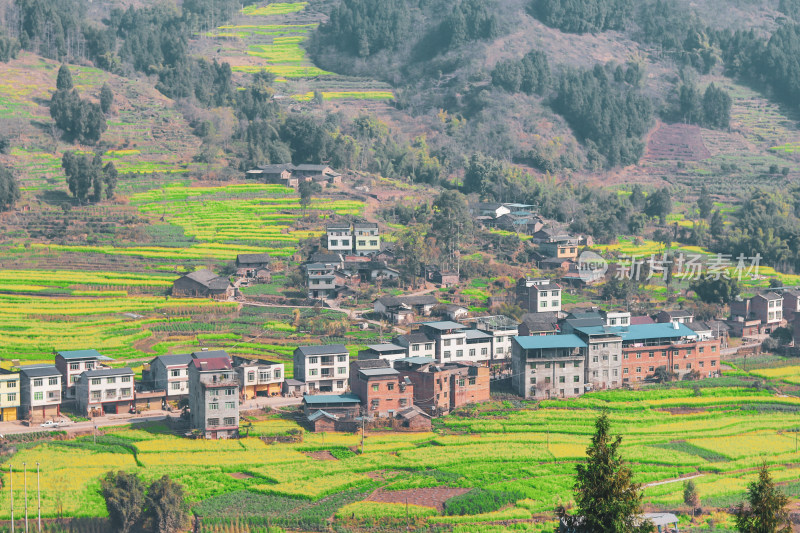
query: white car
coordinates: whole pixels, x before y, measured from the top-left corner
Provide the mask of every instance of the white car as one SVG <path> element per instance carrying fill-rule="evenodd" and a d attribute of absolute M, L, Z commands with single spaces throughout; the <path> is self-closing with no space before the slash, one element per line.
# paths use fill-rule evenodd
<path fill-rule="evenodd" d="M 50 420 L 41 424 L 41 427 L 46 428 L 57 428 L 59 425 L 59 423 L 52 420 Z"/>

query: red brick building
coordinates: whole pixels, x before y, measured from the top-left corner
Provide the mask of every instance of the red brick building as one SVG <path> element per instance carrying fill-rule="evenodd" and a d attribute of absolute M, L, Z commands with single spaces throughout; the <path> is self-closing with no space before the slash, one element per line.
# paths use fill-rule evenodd
<path fill-rule="evenodd" d="M 414 357 L 395 361 L 395 368 L 412 382 L 414 387 L 414 404 L 433 416 L 441 416 L 460 406 L 489 400 L 489 391 L 490 375 L 488 367 L 465 363 L 445 364 L 437 364 L 430 358 Z"/>
<path fill-rule="evenodd" d="M 351 362 L 350 385 L 351 392 L 360 398 L 362 407 L 372 416 L 383 417 L 393 416 L 398 412 L 413 405 L 414 397 L 414 386 L 412 382 L 396 370 L 390 367 L 388 361 L 381 359 L 376 360 L 362 360 Z"/>

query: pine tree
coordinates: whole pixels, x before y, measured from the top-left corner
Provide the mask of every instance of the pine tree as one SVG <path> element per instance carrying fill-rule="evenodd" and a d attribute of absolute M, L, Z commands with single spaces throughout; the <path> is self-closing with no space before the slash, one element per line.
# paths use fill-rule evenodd
<path fill-rule="evenodd" d="M 735 515 L 736 528 L 743 533 L 790 533 L 792 529 L 789 520 L 788 506 L 789 500 L 774 484 L 765 462 L 760 468 L 758 480 L 749 484 L 746 507 L 744 501 L 738 505 Z"/>
<path fill-rule="evenodd" d="M 642 519 L 642 496 L 639 484 L 633 483 L 633 472 L 624 462 L 619 453 L 622 437 L 609 435 L 610 425 L 607 412 L 603 412 L 595 423 L 596 431 L 587 450 L 587 464 L 578 464 L 574 490 L 577 507 L 577 515 L 569 515 L 562 506 L 557 509 L 557 515 L 570 530 L 582 533 L 650 533 L 653 525 Z"/>
<path fill-rule="evenodd" d="M 684 483 L 684 491 L 683 493 L 684 503 L 692 509 L 692 515 L 694 518 L 695 511 L 700 504 L 699 496 L 695 485 L 693 481 L 691 480 Z"/>
<path fill-rule="evenodd" d="M 58 72 L 56 85 L 57 91 L 69 91 L 73 89 L 73 81 L 71 73 L 69 69 L 66 64 L 62 64 L 60 67 Z"/>
<path fill-rule="evenodd" d="M 113 103 L 114 97 L 113 92 L 108 84 L 105 82 L 101 88 L 100 95 L 100 103 L 101 109 L 103 113 L 108 113 Z"/>
<path fill-rule="evenodd" d="M 110 521 L 115 528 L 122 533 L 126 533 L 130 531 L 139 519 L 145 499 L 143 482 L 135 475 L 122 471 L 115 473 L 109 471 L 101 481 L 101 491 L 106 503 Z"/>
<path fill-rule="evenodd" d="M 704 184 L 701 189 L 700 195 L 698 199 L 697 204 L 699 211 L 700 217 L 704 219 L 708 218 L 713 208 L 713 201 L 710 196 L 707 188 Z"/>

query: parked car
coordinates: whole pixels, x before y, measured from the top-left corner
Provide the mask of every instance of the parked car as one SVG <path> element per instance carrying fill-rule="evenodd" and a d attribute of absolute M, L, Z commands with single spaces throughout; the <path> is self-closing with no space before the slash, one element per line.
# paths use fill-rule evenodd
<path fill-rule="evenodd" d="M 41 427 L 48 428 L 57 428 L 59 425 L 59 423 L 52 420 L 50 420 L 41 424 Z"/>

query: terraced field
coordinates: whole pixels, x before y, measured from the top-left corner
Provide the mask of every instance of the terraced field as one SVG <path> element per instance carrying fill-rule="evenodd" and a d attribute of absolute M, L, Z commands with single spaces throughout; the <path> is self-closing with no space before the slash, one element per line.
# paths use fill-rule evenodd
<path fill-rule="evenodd" d="M 411 509 L 416 527 L 439 524 L 462 526 L 456 531 L 474 531 L 482 524 L 510 519 L 523 521 L 514 531 L 537 531 L 549 524 L 555 504 L 570 501 L 575 464 L 583 459 L 598 411 L 609 409 L 613 431 L 623 434 L 622 453 L 632 465 L 636 481 L 645 484 L 645 502 L 647 509 L 682 510 L 682 482 L 657 484 L 693 474 L 704 509 L 724 508 L 741 499 L 747 485 L 756 475 L 755 468 L 763 461 L 770 465 L 775 481 L 792 496 L 800 495 L 800 461 L 793 432 L 800 427 L 800 401 L 745 387 L 703 388 L 699 396 L 689 388 L 630 392 L 624 391 L 593 393 L 576 400 L 542 402 L 537 410 L 520 409 L 508 403 L 488 404 L 472 410 L 470 417 L 448 416 L 434 433 L 402 434 L 377 432 L 368 434 L 363 455 L 353 453 L 361 443 L 359 434 L 306 434 L 299 444 L 266 444 L 252 436 L 284 434 L 299 427 L 291 420 L 278 418 L 242 424 L 251 437 L 236 441 L 195 441 L 169 435 L 163 427 L 144 429 L 113 429 L 91 446 L 91 440 L 42 444 L 16 453 L 14 462 L 42 463 L 42 516 L 55 516 L 59 488 L 67 478 L 75 489 L 61 496 L 64 511 L 72 516 L 102 516 L 107 513 L 97 490 L 98 477 L 111 468 L 139 473 L 147 482 L 166 473 L 185 485 L 196 513 L 204 518 L 205 532 L 228 519 L 255 525 L 305 526 L 307 530 L 335 515 L 337 524 L 363 525 L 378 517 L 401 520 L 405 528 L 405 511 L 387 497 L 371 499 L 370 494 L 379 487 L 382 494 L 396 493 L 398 500 L 427 487 L 480 488 L 514 492 L 512 502 L 500 510 L 476 515 L 444 516 L 432 503 Z M 731 523 L 730 516 L 716 511 L 699 519 L 700 526 L 713 519 L 719 527 Z M 9 498 L 7 465 L 3 465 L 1 502 Z M 312 452 L 333 451 L 337 460 L 319 460 Z M 22 498 L 22 480 L 15 471 L 15 498 Z M 689 409 L 692 414 L 671 414 L 672 410 Z M 6 518 L 9 506 L 1 506 L 0 517 Z"/>

